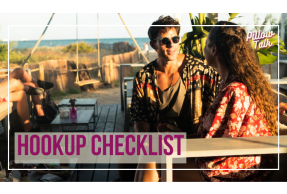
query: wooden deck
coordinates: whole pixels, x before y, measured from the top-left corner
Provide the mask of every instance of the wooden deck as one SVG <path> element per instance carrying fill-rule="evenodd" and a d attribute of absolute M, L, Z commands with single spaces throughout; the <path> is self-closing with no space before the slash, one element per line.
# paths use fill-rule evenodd
<path fill-rule="evenodd" d="M 121 104 L 112 104 L 110 105 L 98 105 L 98 117 L 96 117 L 96 123 L 95 127 L 94 132 L 124 132 L 124 113 L 121 109 Z M 119 177 L 117 170 L 91 170 L 94 169 L 116 169 L 118 164 L 110 164 L 106 163 L 104 164 L 77 164 L 76 168 L 81 169 L 92 169 L 90 170 L 75 170 L 72 177 L 71 181 L 82 182 L 106 182 L 113 181 Z M 68 130 L 75 130 L 79 131 L 84 130 L 84 127 L 79 126 L 77 127 L 68 127 Z M 40 126 L 41 130 L 44 131 L 50 132 L 50 126 Z M 61 127 L 53 127 L 52 130 L 54 132 L 61 132 Z M 93 109 L 93 107 L 81 107 L 78 109 Z M 90 127 L 94 126 L 90 123 Z M 132 130 L 132 127 L 129 128 Z M 66 129 L 67 131 L 67 126 Z"/>
<path fill-rule="evenodd" d="M 116 180 L 119 176 L 117 170 L 100 170 L 103 169 L 117 169 L 117 164 L 112 164 L 107 163 L 103 164 L 77 164 L 76 167 L 78 169 L 92 169 L 90 170 L 74 170 L 70 182 L 110 182 Z M 96 118 L 96 124 L 93 132 L 124 132 L 124 111 L 121 110 L 121 104 L 112 104 L 110 105 L 98 105 L 98 115 Z M 7 149 L 7 143 L 8 142 L 4 143 L 3 136 L 1 140 L 1 134 L 0 137 L 0 159 L 5 153 L 7 154 L 3 148 L 6 147 Z M 78 126 L 79 127 L 74 126 L 70 127 L 71 126 L 63 128 L 66 130 L 75 130 L 79 131 L 84 130 L 84 127 Z M 42 132 L 50 132 L 50 125 L 42 125 L 38 127 L 40 127 Z M 52 130 L 54 132 L 62 132 L 62 127 L 53 127 Z M 79 107 L 78 110 L 93 109 L 93 107 Z M 3 130 L 0 124 L 0 135 Z M 132 126 L 130 126 L 128 130 L 133 131 Z M 94 126 L 91 122 L 90 127 Z M 282 162 L 283 164 L 286 162 Z"/>
<path fill-rule="evenodd" d="M 119 177 L 117 170 L 92 170 L 95 169 L 117 169 L 117 164 L 110 164 L 107 163 L 103 164 L 77 164 L 75 168 L 82 169 L 92 169 L 90 170 L 74 170 L 71 181 L 76 182 L 108 182 L 113 181 Z M 121 104 L 112 104 L 110 105 L 98 105 L 98 117 L 96 117 L 96 123 L 95 127 L 94 132 L 124 132 L 124 111 L 121 111 Z M 4 142 L 2 137 L 1 139 L 1 147 L 0 151 L 1 155 L 5 153 L 7 154 L 3 148 L 5 147 L 7 150 L 7 146 Z M 76 127 L 70 126 L 63 129 L 70 130 L 75 130 L 80 131 L 85 129 L 81 126 Z M 46 132 L 50 132 L 50 125 L 40 125 L 41 131 Z M 53 127 L 52 130 L 54 132 L 59 132 L 63 131 L 61 127 Z M 79 110 L 89 109 L 93 109 L 93 107 L 80 107 Z M 3 128 L 0 123 L 0 135 Z M 94 126 L 91 122 L 90 127 Z M 130 128 L 131 132 L 133 130 L 131 126 Z"/>

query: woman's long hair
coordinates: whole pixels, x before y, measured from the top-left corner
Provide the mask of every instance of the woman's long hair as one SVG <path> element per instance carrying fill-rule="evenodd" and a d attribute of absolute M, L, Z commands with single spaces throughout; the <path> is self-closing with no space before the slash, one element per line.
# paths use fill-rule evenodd
<path fill-rule="evenodd" d="M 277 112 L 275 107 L 274 100 L 271 95 L 272 94 L 272 90 L 270 85 L 267 81 L 262 72 L 259 65 L 259 61 L 255 52 L 252 48 L 250 43 L 246 41 L 247 36 L 244 28 L 237 26 L 216 26 L 212 28 L 209 34 L 209 44 L 206 46 L 210 47 L 215 44 L 225 63 L 230 69 L 234 74 L 238 75 L 244 85 L 245 84 L 247 86 L 247 90 L 253 101 L 260 109 L 264 115 L 271 133 L 273 136 L 278 134 L 277 116 Z M 235 23 L 222 21 L 216 23 L 216 25 L 236 25 Z"/>

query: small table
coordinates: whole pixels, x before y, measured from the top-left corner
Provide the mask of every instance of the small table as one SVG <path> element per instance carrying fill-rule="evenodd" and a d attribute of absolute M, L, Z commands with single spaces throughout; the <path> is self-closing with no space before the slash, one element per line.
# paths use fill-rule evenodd
<path fill-rule="evenodd" d="M 73 118 L 69 117 L 70 118 L 60 118 L 60 114 L 58 114 L 56 118 L 51 122 L 50 127 L 52 133 L 52 126 L 62 126 L 62 131 L 65 132 L 73 132 L 75 131 L 63 130 L 64 125 L 65 126 L 86 126 L 87 128 L 87 130 L 85 131 L 90 132 L 89 125 L 90 121 L 94 114 L 94 110 L 77 110 L 77 117 Z M 91 131 L 93 131 L 95 127 L 95 118 L 93 124 L 93 128 Z"/>
<path fill-rule="evenodd" d="M 98 117 L 98 106 L 97 99 L 76 99 L 75 105 L 76 107 L 79 106 L 85 106 L 83 107 L 93 106 L 94 108 L 94 120 L 97 115 Z M 58 105 L 58 107 L 60 107 L 64 105 L 71 106 L 71 105 L 69 101 L 71 99 L 63 99 Z"/>

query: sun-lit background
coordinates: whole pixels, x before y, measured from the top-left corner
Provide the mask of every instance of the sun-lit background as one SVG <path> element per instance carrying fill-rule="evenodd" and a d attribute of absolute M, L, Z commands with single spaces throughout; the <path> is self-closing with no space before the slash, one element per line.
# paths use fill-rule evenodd
<path fill-rule="evenodd" d="M 178 18 L 182 26 L 181 35 L 184 33 L 193 30 L 187 25 L 191 25 L 190 18 L 188 13 L 141 13 L 137 14 L 133 13 L 130 14 L 126 13 L 121 13 L 122 17 L 126 25 L 146 25 L 145 27 L 139 28 L 133 28 L 129 27 L 133 36 L 140 38 L 147 37 L 147 30 L 149 25 L 162 15 L 166 16 L 167 15 Z M 46 25 L 51 17 L 51 13 L 39 14 L 40 13 L 31 14 L 33 13 L 15 14 L 6 14 L 0 13 L 0 39 L 4 40 L 8 40 L 8 25 Z M 78 25 L 123 25 L 118 13 L 78 13 Z M 266 18 L 268 22 L 264 25 L 277 24 L 280 22 L 281 13 L 257 13 L 259 14 L 251 13 L 242 13 L 232 20 L 234 22 L 243 25 L 262 25 Z M 21 40 L 37 40 L 42 33 L 44 27 L 40 28 L 30 26 L 25 28 L 17 28 L 15 27 L 9 31 L 9 39 L 18 41 Z M 46 33 L 42 40 L 67 39 L 75 39 L 76 35 L 76 28 L 67 28 L 69 27 L 60 29 L 54 28 L 50 28 Z M 115 30 L 113 29 L 101 27 L 99 33 L 100 38 L 130 38 L 124 26 L 121 26 Z M 56 13 L 50 25 L 76 25 L 76 13 Z M 84 27 L 79 27 L 78 35 L 80 39 L 94 39 L 98 37 L 97 31 L 96 27 L 89 30 Z M 228 13 L 218 13 L 218 20 L 228 20 L 229 16 Z M 196 16 L 197 12 L 192 14 Z M 252 26 L 247 28 L 251 30 Z"/>
<path fill-rule="evenodd" d="M 122 51 L 116 51 L 113 47 L 114 44 L 120 42 L 127 42 L 131 48 L 135 48 L 136 46 L 118 14 L 114 13 L 56 13 L 53 18 L 49 26 L 33 56 L 29 59 L 28 63 L 37 63 L 42 60 L 57 59 L 74 59 L 75 57 L 65 46 L 76 43 L 76 24 L 78 24 L 78 39 L 84 46 L 92 48 L 83 48 L 88 50 L 83 52 L 90 53 L 96 54 L 84 54 L 84 57 L 79 58 L 80 62 L 90 63 L 97 63 L 97 54 L 98 40 L 99 38 L 101 57 L 112 54 L 117 54 Z M 7 40 L 11 41 L 10 46 L 12 49 L 10 52 L 10 64 L 21 64 L 34 46 L 41 35 L 52 14 L 53 13 L 5 13 L 0 13 L 0 43 L 5 44 Z M 169 15 L 180 20 L 181 28 L 180 36 L 182 37 L 184 33 L 192 31 L 190 17 L 189 13 L 122 13 L 121 15 L 131 34 L 135 39 L 140 48 L 144 50 L 144 44 L 149 42 L 147 31 L 152 22 L 158 19 L 161 15 L 165 16 Z M 252 13 L 243 13 L 238 15 L 231 21 L 241 25 L 276 25 L 281 23 L 281 13 L 262 13 L 258 14 Z M 218 13 L 217 21 L 229 19 L 229 13 Z M 245 26 L 247 31 L 257 30 L 255 26 Z M 7 61 L 3 55 L 3 48 L 0 57 L 0 61 Z M 267 26 L 261 29 L 266 32 L 272 28 Z M 193 13 L 194 18 L 199 13 Z M 153 51 L 150 45 L 148 50 Z"/>

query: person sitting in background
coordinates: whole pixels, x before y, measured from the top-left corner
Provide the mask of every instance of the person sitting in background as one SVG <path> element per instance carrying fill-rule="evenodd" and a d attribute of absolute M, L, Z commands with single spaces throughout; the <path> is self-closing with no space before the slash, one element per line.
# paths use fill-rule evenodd
<path fill-rule="evenodd" d="M 11 78 L 13 79 L 6 80 L 0 83 L 0 91 L 1 89 L 0 98 L 0 102 L 6 102 L 10 101 L 11 102 L 16 101 L 17 103 L 17 112 L 22 122 L 24 129 L 25 132 L 35 132 L 39 131 L 39 128 L 33 128 L 30 120 L 28 103 L 27 98 L 26 92 L 31 95 L 38 95 L 42 93 L 44 91 L 40 90 L 34 90 L 29 88 L 29 86 L 25 86 L 21 81 Z M 8 81 L 9 83 L 9 100 L 8 97 Z"/>
<path fill-rule="evenodd" d="M 29 116 L 29 110 L 27 98 L 26 94 L 31 95 L 36 108 L 38 107 L 38 113 L 44 117 L 44 112 L 40 112 L 43 111 L 40 97 L 39 95 L 43 93 L 43 89 L 38 87 L 38 83 L 42 87 L 49 88 L 53 87 L 53 84 L 45 82 L 39 80 L 37 81 L 30 76 L 27 72 L 20 68 L 16 68 L 18 69 L 13 70 L 9 76 L 9 81 L 7 78 L 0 83 L 0 87 L 1 91 L 0 96 L 0 102 L 17 101 L 17 111 L 20 118 L 23 124 L 24 131 L 28 131 L 33 132 L 40 130 L 37 128 L 33 128 Z M 8 97 L 8 81 L 9 83 L 9 100 Z"/>
<path fill-rule="evenodd" d="M 38 95 L 43 93 L 43 89 L 50 89 L 55 85 L 52 83 L 39 80 L 36 80 L 29 75 L 26 71 L 21 68 L 16 68 L 10 73 L 9 78 L 10 79 L 17 79 L 21 81 L 24 85 L 24 86 L 28 86 L 27 91 L 26 93 L 32 95 L 32 102 L 34 103 L 34 107 L 37 118 L 36 120 L 37 122 L 42 124 L 49 123 L 49 121 L 45 116 L 45 115 L 42 104 L 41 95 Z"/>

